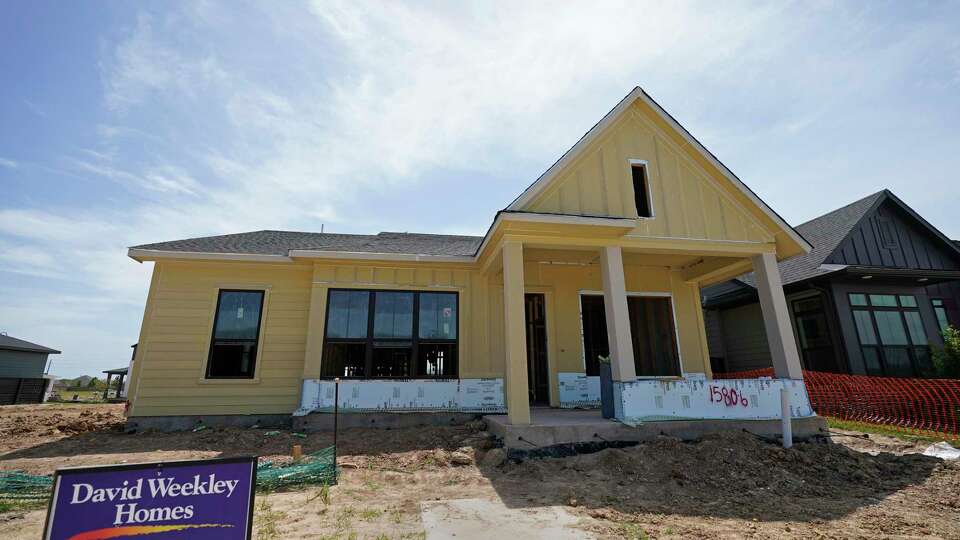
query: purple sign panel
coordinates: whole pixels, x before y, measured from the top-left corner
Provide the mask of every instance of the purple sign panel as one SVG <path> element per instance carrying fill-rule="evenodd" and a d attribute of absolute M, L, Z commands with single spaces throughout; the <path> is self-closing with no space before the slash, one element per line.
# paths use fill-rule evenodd
<path fill-rule="evenodd" d="M 257 460 L 253 457 L 61 469 L 55 473 L 53 494 L 48 512 L 44 538 L 54 540 L 96 540 L 132 537 L 148 539 L 250 539 L 251 532 Z"/>

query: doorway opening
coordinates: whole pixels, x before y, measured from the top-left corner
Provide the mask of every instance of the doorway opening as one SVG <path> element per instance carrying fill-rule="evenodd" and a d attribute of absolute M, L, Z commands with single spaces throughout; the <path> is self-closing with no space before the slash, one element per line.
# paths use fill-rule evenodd
<path fill-rule="evenodd" d="M 549 406 L 549 379 L 546 332 L 545 296 L 540 293 L 525 294 L 525 312 L 529 399 L 531 405 Z"/>

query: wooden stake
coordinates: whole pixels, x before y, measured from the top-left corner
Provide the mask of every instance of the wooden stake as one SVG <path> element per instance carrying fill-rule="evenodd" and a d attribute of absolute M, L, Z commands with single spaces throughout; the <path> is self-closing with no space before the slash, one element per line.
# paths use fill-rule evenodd
<path fill-rule="evenodd" d="M 294 461 L 299 461 L 302 457 L 302 446 L 299 444 L 295 444 L 292 448 L 292 456 Z"/>

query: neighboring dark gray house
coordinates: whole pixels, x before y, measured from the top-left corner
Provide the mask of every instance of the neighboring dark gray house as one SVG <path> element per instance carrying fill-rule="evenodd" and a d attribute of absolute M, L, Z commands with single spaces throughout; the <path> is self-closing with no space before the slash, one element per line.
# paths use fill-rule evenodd
<path fill-rule="evenodd" d="M 942 346 L 941 331 L 948 325 L 960 326 L 960 248 L 889 191 L 883 190 L 796 227 L 815 248 L 808 254 L 783 261 L 779 265 L 804 369 L 845 373 L 896 376 L 925 376 L 931 374 L 931 347 Z M 710 356 L 715 372 L 730 372 L 766 368 L 771 362 L 752 273 L 702 289 Z"/>
<path fill-rule="evenodd" d="M 60 354 L 60 351 L 5 335 L 0 333 L 0 404 L 25 403 L 31 403 L 42 402 L 49 379 L 43 377 L 47 372 L 48 354 Z"/>

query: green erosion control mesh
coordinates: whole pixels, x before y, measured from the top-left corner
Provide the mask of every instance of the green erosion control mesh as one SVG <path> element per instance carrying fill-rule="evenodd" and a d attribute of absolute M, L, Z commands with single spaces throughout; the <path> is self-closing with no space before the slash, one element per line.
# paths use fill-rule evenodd
<path fill-rule="evenodd" d="M 269 491 L 284 487 L 314 484 L 336 484 L 337 470 L 335 463 L 335 448 L 331 446 L 305 456 L 300 462 L 285 466 L 276 466 L 270 461 L 261 462 L 257 468 L 257 490 Z M 0 500 L 20 500 L 27 501 L 48 499 L 52 487 L 52 477 L 31 475 L 18 472 L 0 472 Z"/>
<path fill-rule="evenodd" d="M 269 461 L 260 462 L 257 469 L 257 489 L 267 491 L 273 490 L 283 487 L 311 484 L 323 484 L 332 485 L 337 483 L 337 470 L 335 462 L 335 447 L 331 446 L 306 455 L 300 462 L 285 466 L 275 467 L 273 463 Z"/>
<path fill-rule="evenodd" d="M 38 476 L 15 472 L 4 472 L 0 474 L 0 500 L 21 500 L 25 501 L 40 500 L 46 499 L 49 495 L 52 484 L 52 478 L 48 476 Z"/>

